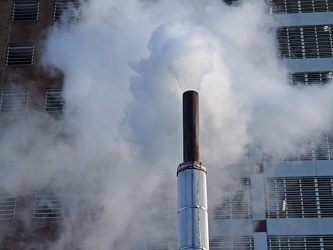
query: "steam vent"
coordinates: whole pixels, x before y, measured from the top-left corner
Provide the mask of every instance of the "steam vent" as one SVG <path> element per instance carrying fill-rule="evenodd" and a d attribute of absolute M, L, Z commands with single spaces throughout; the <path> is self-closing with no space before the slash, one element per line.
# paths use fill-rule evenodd
<path fill-rule="evenodd" d="M 0 250 L 185 250 L 194 249 L 209 250 L 333 250 L 333 244 L 333 95 L 332 91 L 333 65 L 333 0 L 267 0 L 259 1 L 209 0 L 201 1 L 155 0 L 0 0 Z M 181 122 L 177 119 L 179 98 L 175 93 L 180 89 L 200 89 L 200 104 L 201 160 L 199 149 L 199 96 L 194 90 L 183 94 L 183 160 L 179 159 L 178 133 Z"/>

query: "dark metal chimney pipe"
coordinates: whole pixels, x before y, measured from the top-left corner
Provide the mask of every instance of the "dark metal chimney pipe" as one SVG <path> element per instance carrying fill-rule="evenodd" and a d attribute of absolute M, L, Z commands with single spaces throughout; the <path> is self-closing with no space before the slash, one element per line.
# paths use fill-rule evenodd
<path fill-rule="evenodd" d="M 194 91 L 188 91 L 183 94 L 183 154 L 184 162 L 180 164 L 177 169 L 178 185 L 178 250 L 209 250 L 208 216 L 207 192 L 206 173 L 206 168 L 199 160 L 199 100 L 198 93 Z"/>
<path fill-rule="evenodd" d="M 198 104 L 199 100 L 198 93 L 194 91 L 188 91 L 183 94 L 183 162 L 192 161 L 199 161 L 199 106 Z"/>

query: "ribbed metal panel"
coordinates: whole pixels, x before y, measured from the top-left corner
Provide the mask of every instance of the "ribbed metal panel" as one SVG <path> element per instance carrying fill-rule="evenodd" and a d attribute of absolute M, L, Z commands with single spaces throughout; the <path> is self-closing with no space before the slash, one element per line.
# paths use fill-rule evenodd
<path fill-rule="evenodd" d="M 304 84 L 304 85 L 319 84 L 325 84 L 331 80 L 332 80 L 333 74 L 333 72 L 331 71 L 327 71 L 323 72 L 295 72 L 290 75 L 291 80 L 293 85 Z"/>
<path fill-rule="evenodd" d="M 61 112 L 63 109 L 64 102 L 62 96 L 62 89 L 53 89 L 49 88 L 51 89 L 46 89 L 45 103 L 44 110 L 47 112 Z"/>
<path fill-rule="evenodd" d="M 80 6 L 80 2 L 77 0 L 57 0 L 55 1 L 54 12 L 54 18 L 55 20 L 59 20 L 60 18 L 64 18 L 69 19 L 74 18 L 76 15 L 76 13 Z"/>
<path fill-rule="evenodd" d="M 279 45 L 279 50 L 282 57 L 291 59 L 298 58 L 329 58 L 333 56 L 332 35 L 332 25 L 320 25 L 316 26 L 300 26 L 282 27 L 277 30 L 277 37 Z"/>
<path fill-rule="evenodd" d="M 306 235 L 304 236 L 294 235 L 288 236 L 290 235 L 286 236 L 268 236 L 267 240 L 268 242 L 268 250 L 298 250 L 302 249 L 325 250 L 329 250 L 333 249 L 333 235 Z"/>
<path fill-rule="evenodd" d="M 252 219 L 251 190 L 251 183 L 249 178 L 243 178 L 241 179 L 235 179 L 226 183 L 226 185 L 222 187 L 220 191 L 224 194 L 220 203 L 216 206 L 212 207 L 212 218 L 217 219 Z M 215 186 L 213 193 L 217 191 Z"/>
<path fill-rule="evenodd" d="M 325 12 L 332 12 L 333 10 L 333 2 L 330 0 L 276 0 L 270 0 L 271 12 L 271 13 L 276 14 L 283 14 L 304 13 Z"/>
<path fill-rule="evenodd" d="M 35 198 L 34 205 L 33 218 L 43 219 L 62 218 L 63 218 L 64 212 L 64 198 L 54 193 L 36 193 Z"/>
<path fill-rule="evenodd" d="M 27 112 L 28 107 L 29 91 L 25 90 L 18 90 L 16 91 L 10 90 L 6 91 L 2 91 L 1 95 L 0 106 L 0 113 L 11 112 Z"/>
<path fill-rule="evenodd" d="M 33 21 L 38 20 L 39 12 L 39 1 L 37 0 L 15 0 L 13 6 L 12 21 Z"/>
<path fill-rule="evenodd" d="M 16 197 L 6 194 L 0 194 L 0 220 L 9 219 L 13 219 L 15 214 L 16 202 Z"/>
<path fill-rule="evenodd" d="M 332 208 L 333 200 L 333 177 L 328 177 L 286 177 L 266 178 L 265 189 L 266 218 L 290 218 L 333 217 L 333 212 Z"/>
<path fill-rule="evenodd" d="M 35 46 L 32 44 L 21 44 L 19 45 L 9 45 L 7 51 L 6 67 L 7 66 L 28 66 L 33 64 L 34 60 L 34 52 Z"/>

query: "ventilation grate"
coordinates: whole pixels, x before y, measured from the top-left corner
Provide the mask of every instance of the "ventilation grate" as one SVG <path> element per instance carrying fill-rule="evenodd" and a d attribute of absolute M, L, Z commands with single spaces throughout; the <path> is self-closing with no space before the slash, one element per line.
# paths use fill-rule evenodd
<path fill-rule="evenodd" d="M 332 34 L 332 29 L 333 25 L 322 25 L 320 26 L 304 26 L 282 27 L 277 30 L 277 37 L 279 45 L 279 49 L 281 57 L 290 59 L 319 58 L 328 58 L 333 57 Z"/>
<path fill-rule="evenodd" d="M 267 238 L 268 250 L 297 250 L 304 249 L 323 250 L 327 250 L 332 249 L 333 245 L 333 235 L 327 235 L 323 236 L 317 235 L 309 235 L 303 236 L 299 235 L 295 236 L 268 236 Z"/>
<path fill-rule="evenodd" d="M 283 14 L 304 13 L 325 12 L 332 12 L 333 10 L 333 2 L 329 0 L 301 0 L 303 1 L 295 0 L 270 0 L 270 5 L 271 13 L 276 14 Z"/>
<path fill-rule="evenodd" d="M 7 53 L 6 66 L 29 66 L 33 64 L 34 58 L 34 45 L 30 44 L 27 44 L 23 45 L 9 45 L 8 48 Z"/>
<path fill-rule="evenodd" d="M 24 90 L 20 90 L 16 91 L 9 90 L 7 91 L 2 91 L 1 95 L 0 106 L 0 111 L 1 113 L 12 112 L 27 112 L 28 107 L 29 91 Z"/>
<path fill-rule="evenodd" d="M 102 216 L 103 208 L 101 206 L 94 204 L 84 204 L 82 208 L 82 217 L 89 218 L 100 218 Z"/>
<path fill-rule="evenodd" d="M 39 6 L 39 1 L 33 0 L 24 0 L 26 1 L 20 0 L 21 1 L 16 0 L 14 1 L 12 17 L 12 21 L 33 21 L 38 20 Z"/>
<path fill-rule="evenodd" d="M 15 214 L 16 202 L 16 197 L 10 195 L 4 194 L 0 194 L 0 220 L 7 219 L 13 219 Z"/>
<path fill-rule="evenodd" d="M 254 241 L 253 237 L 249 236 L 241 236 L 237 237 L 220 237 L 210 240 L 210 249 L 225 250 L 253 250 L 254 248 Z"/>
<path fill-rule="evenodd" d="M 249 236 L 240 236 L 238 237 L 217 237 L 210 240 L 210 249 L 223 250 L 254 250 L 254 241 L 253 237 Z M 177 250 L 177 239 L 175 238 L 167 238 L 157 241 L 149 241 L 147 250 Z"/>
<path fill-rule="evenodd" d="M 77 13 L 80 6 L 80 2 L 77 0 L 57 0 L 55 1 L 54 12 L 54 20 L 58 20 L 62 18 L 69 19 L 71 19 L 77 16 Z"/>
<path fill-rule="evenodd" d="M 53 193 L 36 193 L 35 198 L 34 205 L 33 218 L 45 219 L 56 218 L 63 218 L 64 212 L 64 202 L 63 197 L 57 195 Z"/>
<path fill-rule="evenodd" d="M 64 102 L 62 96 L 62 89 L 46 89 L 45 103 L 45 107 L 44 108 L 46 112 L 61 112 L 63 109 Z"/>
<path fill-rule="evenodd" d="M 333 74 L 333 72 L 331 71 L 327 71 L 325 72 L 295 72 L 290 75 L 291 80 L 293 85 L 302 84 L 306 85 L 317 84 L 325 84 L 332 80 Z"/>
<path fill-rule="evenodd" d="M 220 199 L 222 199 L 219 205 L 213 207 L 211 216 L 215 219 L 252 219 L 251 192 L 251 184 L 249 178 L 244 178 L 242 179 L 236 179 L 230 182 L 226 185 L 222 187 L 224 196 Z M 218 190 L 212 190 L 213 193 Z M 218 196 L 216 195 L 213 194 L 213 196 Z"/>
<path fill-rule="evenodd" d="M 285 154 L 276 156 L 269 154 L 263 154 L 263 161 L 273 161 L 277 160 L 290 161 L 304 161 L 327 160 L 333 160 L 333 133 L 322 133 L 320 135 L 298 141 L 294 146 L 294 149 L 289 151 L 288 155 Z"/>
<path fill-rule="evenodd" d="M 266 178 L 265 189 L 266 218 L 307 218 L 316 217 L 320 218 L 325 217 L 333 217 L 333 210 L 331 209 L 333 202 L 333 177 L 284 177 L 279 178 Z"/>

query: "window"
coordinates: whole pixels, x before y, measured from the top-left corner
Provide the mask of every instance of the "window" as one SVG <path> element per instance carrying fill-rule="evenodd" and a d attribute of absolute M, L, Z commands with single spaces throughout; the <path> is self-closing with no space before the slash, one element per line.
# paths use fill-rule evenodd
<path fill-rule="evenodd" d="M 215 219 L 252 219 L 251 190 L 251 184 L 249 178 L 245 178 L 243 179 L 236 179 L 228 183 L 224 186 L 222 188 L 224 195 L 221 199 L 222 199 L 219 205 L 212 208 L 213 213 L 211 216 Z M 219 191 L 215 189 L 211 192 Z"/>
<path fill-rule="evenodd" d="M 34 45 L 30 44 L 24 44 L 20 45 L 10 45 L 8 46 L 7 55 L 6 66 L 28 66 L 33 65 L 34 57 Z"/>
<path fill-rule="evenodd" d="M 332 25 L 323 25 L 321 26 L 305 26 L 295 27 L 282 27 L 277 30 L 277 37 L 279 45 L 280 55 L 285 58 L 291 59 L 310 58 L 326 58 L 333 57 L 332 32 Z"/>
<path fill-rule="evenodd" d="M 271 12 L 275 14 L 279 14 L 302 13 L 325 12 L 332 12 L 333 10 L 333 2 L 329 0 L 301 0 L 303 1 L 295 0 L 270 0 Z"/>
<path fill-rule="evenodd" d="M 323 250 L 328 249 L 332 249 L 333 241 L 333 235 L 327 235 L 323 236 L 317 235 L 305 235 L 307 236 L 298 235 L 288 236 L 290 235 L 286 236 L 268 236 L 267 239 L 268 246 L 267 250 L 289 250 L 310 249 Z"/>
<path fill-rule="evenodd" d="M 4 194 L 0 194 L 0 220 L 7 219 L 12 219 L 14 218 L 16 203 L 16 197 L 10 195 Z"/>
<path fill-rule="evenodd" d="M 44 108 L 46 112 L 60 112 L 63 110 L 63 106 L 64 102 L 62 96 L 62 89 L 46 89 L 45 103 L 45 107 Z"/>
<path fill-rule="evenodd" d="M 327 71 L 325 72 L 296 72 L 291 74 L 291 80 L 293 85 L 302 84 L 308 85 L 315 84 L 325 84 L 332 79 L 333 75 L 333 72 L 331 71 Z"/>
<path fill-rule="evenodd" d="M 55 1 L 54 12 L 54 20 L 58 20 L 62 18 L 70 19 L 75 17 L 79 8 L 80 2 L 77 0 L 57 0 Z"/>
<path fill-rule="evenodd" d="M 39 6 L 39 1 L 37 0 L 16 0 L 14 1 L 12 17 L 12 21 L 33 21 L 38 20 Z"/>
<path fill-rule="evenodd" d="M 331 204 L 333 204 L 333 177 L 281 177 L 277 178 L 266 178 L 265 191 L 266 215 L 267 218 L 292 218 L 333 217 L 333 211 L 331 208 Z"/>
<path fill-rule="evenodd" d="M 34 205 L 33 218 L 44 219 L 63 218 L 64 210 L 64 198 L 53 193 L 36 193 L 35 198 Z"/>
<path fill-rule="evenodd" d="M 27 112 L 28 108 L 28 105 L 29 91 L 25 90 L 15 90 L 17 91 L 11 90 L 5 90 L 1 92 L 0 109 L 0 113 L 11 112 Z"/>

